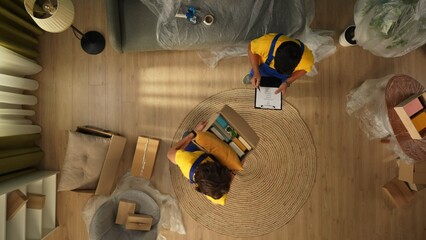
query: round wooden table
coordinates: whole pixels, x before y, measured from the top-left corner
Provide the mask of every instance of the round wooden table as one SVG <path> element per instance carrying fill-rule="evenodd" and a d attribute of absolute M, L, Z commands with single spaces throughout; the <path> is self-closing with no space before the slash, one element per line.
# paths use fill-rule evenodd
<path fill-rule="evenodd" d="M 388 116 L 391 126 L 394 132 L 396 138 L 401 148 L 405 154 L 417 162 L 420 161 L 426 161 L 426 139 L 416 140 L 418 139 L 412 139 L 399 117 L 394 109 L 394 107 L 412 95 L 424 92 L 424 87 L 420 83 L 411 77 L 406 75 L 396 75 L 390 79 L 386 87 L 385 92 L 385 99 L 387 108 Z"/>

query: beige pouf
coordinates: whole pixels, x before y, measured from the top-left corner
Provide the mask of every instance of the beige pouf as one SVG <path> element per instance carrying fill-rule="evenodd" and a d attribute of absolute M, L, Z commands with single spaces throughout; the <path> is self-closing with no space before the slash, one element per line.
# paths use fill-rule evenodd
<path fill-rule="evenodd" d="M 214 205 L 201 194 L 195 191 L 187 179 L 182 174 L 177 166 L 170 164 L 171 178 L 176 195 L 183 209 L 196 221 L 207 228 L 224 235 L 239 237 L 250 237 L 264 235 L 280 228 L 292 219 L 301 208 L 308 198 L 314 183 L 316 171 L 316 150 L 309 130 L 296 109 L 287 102 L 283 102 L 283 111 L 254 109 L 254 89 L 236 89 L 222 92 L 211 97 L 202 102 L 192 110 L 184 120 L 175 135 L 173 142 L 177 142 L 185 131 L 195 126 L 198 122 L 209 118 L 211 114 L 218 112 L 225 104 L 229 105 L 247 121 L 260 138 L 259 144 L 246 159 L 244 165 L 244 170 L 237 175 L 233 181 L 225 206 Z"/>

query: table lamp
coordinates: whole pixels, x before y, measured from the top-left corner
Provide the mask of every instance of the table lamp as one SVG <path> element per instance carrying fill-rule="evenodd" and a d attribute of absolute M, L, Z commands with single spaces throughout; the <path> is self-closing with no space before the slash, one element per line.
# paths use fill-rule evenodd
<path fill-rule="evenodd" d="M 89 54 L 95 55 L 103 51 L 105 44 L 105 40 L 102 34 L 96 31 L 90 31 L 84 34 L 74 26 L 72 25 L 74 18 L 74 7 L 71 0 L 24 0 L 25 9 L 39 27 L 48 32 L 56 33 L 61 32 L 71 27 L 76 37 L 80 39 L 82 49 Z M 81 37 L 77 36 L 78 33 Z"/>

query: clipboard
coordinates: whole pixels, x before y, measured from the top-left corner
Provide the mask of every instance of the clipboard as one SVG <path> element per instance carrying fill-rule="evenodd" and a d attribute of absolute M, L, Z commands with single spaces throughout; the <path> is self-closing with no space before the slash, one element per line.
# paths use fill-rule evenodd
<path fill-rule="evenodd" d="M 254 108 L 256 109 L 273 110 L 282 110 L 282 93 L 276 94 L 274 93 L 276 89 L 278 89 L 281 84 L 281 79 L 280 79 L 273 77 L 262 77 L 260 84 L 260 90 L 256 88 L 255 89 Z"/>

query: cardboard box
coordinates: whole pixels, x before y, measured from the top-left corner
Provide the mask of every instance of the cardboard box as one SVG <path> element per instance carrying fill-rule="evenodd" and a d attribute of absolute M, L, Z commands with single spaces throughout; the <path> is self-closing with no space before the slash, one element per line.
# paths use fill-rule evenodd
<path fill-rule="evenodd" d="M 115 223 L 118 224 L 126 224 L 129 214 L 133 214 L 135 212 L 136 208 L 136 204 L 135 202 L 124 199 L 123 199 L 121 200 L 120 200 L 117 212 Z"/>
<path fill-rule="evenodd" d="M 8 221 L 12 219 L 16 214 L 24 205 L 28 200 L 28 197 L 23 193 L 19 190 L 17 189 L 7 194 L 7 207 L 6 220 Z"/>
<path fill-rule="evenodd" d="M 419 191 L 425 188 L 426 188 L 426 185 L 422 184 L 417 184 L 409 183 L 407 182 L 408 185 L 411 190 L 415 191 Z"/>
<path fill-rule="evenodd" d="M 404 162 L 405 161 L 400 161 L 399 166 L 399 176 L 398 176 L 400 180 L 405 181 L 409 183 L 416 184 L 426 184 L 426 161 L 409 164 Z"/>
<path fill-rule="evenodd" d="M 82 133 L 94 135 L 102 137 L 111 138 L 110 142 L 102 169 L 100 175 L 96 190 L 95 191 L 95 195 L 110 195 L 115 188 L 115 178 L 116 174 L 124 149 L 127 139 L 115 133 L 95 127 L 91 126 L 79 126 L 76 131 Z"/>
<path fill-rule="evenodd" d="M 229 124 L 231 128 L 237 132 L 240 137 L 236 138 L 244 145 L 246 149 L 245 154 L 240 158 L 243 159 L 249 154 L 252 149 L 256 147 L 259 141 L 259 137 L 257 135 L 247 122 L 233 109 L 227 105 L 224 106 L 219 112 L 214 114 L 210 117 L 206 126 L 202 131 L 208 131 L 211 126 L 216 125 L 223 125 L 222 121 L 215 123 L 217 118 L 220 116 Z"/>
<path fill-rule="evenodd" d="M 396 177 L 382 187 L 382 189 L 385 195 L 392 205 L 392 206 L 397 207 L 402 207 L 409 203 L 414 197 L 414 192 L 412 192 L 406 183 L 400 180 Z"/>
<path fill-rule="evenodd" d="M 28 197 L 27 208 L 34 209 L 42 209 L 44 208 L 45 200 L 45 195 L 40 194 L 28 193 L 27 196 Z"/>
<path fill-rule="evenodd" d="M 149 180 L 152 175 L 159 146 L 161 140 L 140 136 L 138 139 L 131 169 L 131 175 L 137 177 L 142 177 Z"/>
<path fill-rule="evenodd" d="M 424 120 L 426 117 L 426 92 L 424 92 L 419 94 L 415 94 L 406 99 L 402 102 L 396 106 L 394 108 L 399 117 L 406 128 L 408 132 L 413 139 L 421 139 L 426 138 L 426 123 Z"/>
<path fill-rule="evenodd" d="M 127 222 L 126 223 L 125 228 L 131 230 L 150 231 L 151 229 L 152 224 L 153 220 L 152 216 L 141 214 L 129 214 L 127 218 Z"/>

